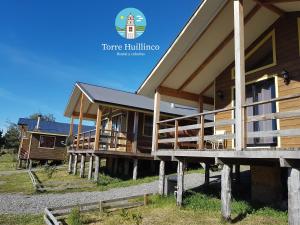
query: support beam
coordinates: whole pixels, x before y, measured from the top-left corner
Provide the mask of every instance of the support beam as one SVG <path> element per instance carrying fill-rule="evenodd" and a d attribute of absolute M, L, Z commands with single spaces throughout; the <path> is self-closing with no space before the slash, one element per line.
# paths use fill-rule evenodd
<path fill-rule="evenodd" d="M 101 106 L 98 106 L 97 113 L 96 127 L 95 140 L 94 146 L 94 150 L 99 150 L 99 146 L 100 136 L 101 130 L 102 114 L 102 110 Z"/>
<path fill-rule="evenodd" d="M 258 4 L 264 7 L 277 14 L 280 16 L 281 16 L 286 12 L 281 9 L 271 4 L 271 3 L 275 3 L 275 1 L 274 0 L 270 1 L 258 0 L 252 0 L 254 1 Z M 284 0 L 284 2 L 288 2 L 290 0 Z"/>
<path fill-rule="evenodd" d="M 136 180 L 138 175 L 138 159 L 134 159 L 133 164 L 133 180 Z"/>
<path fill-rule="evenodd" d="M 81 156 L 80 171 L 80 177 L 83 178 L 84 178 L 85 174 L 85 156 L 83 153 Z"/>
<path fill-rule="evenodd" d="M 81 96 L 80 105 L 79 122 L 78 126 L 77 139 L 77 144 L 76 149 L 79 150 L 80 139 L 81 135 L 82 128 L 83 112 L 83 107 L 84 95 L 82 92 Z"/>
<path fill-rule="evenodd" d="M 300 176 L 300 172 L 298 168 L 289 168 L 288 171 L 288 219 L 289 225 L 298 225 L 300 222 Z"/>
<path fill-rule="evenodd" d="M 88 180 L 92 180 L 93 168 L 93 157 L 94 156 L 90 155 L 89 162 L 89 169 L 88 176 Z"/>
<path fill-rule="evenodd" d="M 244 136 L 245 138 L 244 110 L 243 106 L 245 103 L 245 59 L 244 36 L 244 19 L 243 0 L 234 0 L 234 32 L 235 54 L 235 102 L 236 106 L 235 113 L 235 119 L 236 123 L 235 126 L 236 132 L 235 130 L 236 138 L 236 150 L 238 151 L 242 150 L 245 146 L 245 141 Z"/>
<path fill-rule="evenodd" d="M 75 154 L 74 158 L 73 167 L 73 175 L 76 175 L 77 173 L 77 168 L 78 158 L 78 154 Z"/>
<path fill-rule="evenodd" d="M 205 165 L 205 184 L 209 184 L 210 180 L 210 166 L 207 162 Z"/>
<path fill-rule="evenodd" d="M 230 221 L 231 217 L 231 179 L 230 175 L 231 173 L 231 169 L 230 165 L 226 164 L 224 164 L 223 167 L 221 174 L 221 210 L 223 219 L 227 221 Z"/>
<path fill-rule="evenodd" d="M 175 89 L 167 87 L 160 86 L 158 89 L 158 90 L 162 95 L 169 96 L 177 98 L 185 99 L 186 100 L 196 102 L 198 103 L 199 99 L 199 95 L 197 94 L 192 93 L 183 91 L 179 91 Z M 203 99 L 204 103 L 211 105 L 215 104 L 214 103 L 214 99 L 210 97 L 204 96 L 203 95 Z"/>
<path fill-rule="evenodd" d="M 132 152 L 136 153 L 137 151 L 137 147 L 138 131 L 138 126 L 139 116 L 139 112 L 134 112 L 134 116 L 133 131 L 133 136 L 134 134 L 133 139 L 132 148 Z"/>
<path fill-rule="evenodd" d="M 69 158 L 68 167 L 68 173 L 70 174 L 72 172 L 72 168 L 73 156 L 72 154 L 69 154 Z"/>
<path fill-rule="evenodd" d="M 97 182 L 98 182 L 99 177 L 99 173 L 100 161 L 100 157 L 96 155 L 94 158 L 95 158 L 95 166 L 94 177 L 94 181 Z"/>
<path fill-rule="evenodd" d="M 176 202 L 177 206 L 181 206 L 182 204 L 183 199 L 184 185 L 184 177 L 185 163 L 182 161 L 178 161 L 177 174 L 177 193 Z"/>
<path fill-rule="evenodd" d="M 73 136 L 74 122 L 74 118 L 72 115 L 70 121 L 70 126 L 69 135 L 70 137 Z"/>
<path fill-rule="evenodd" d="M 153 127 L 152 144 L 152 153 L 157 151 L 158 147 L 158 133 L 159 127 L 157 123 L 160 121 L 160 103 L 161 97 L 159 92 L 157 90 L 154 97 L 154 106 L 153 123 Z"/>
<path fill-rule="evenodd" d="M 158 191 L 159 195 L 162 195 L 160 196 L 164 195 L 165 191 L 164 188 L 165 190 L 165 161 L 161 160 L 160 162 L 159 169 L 159 185 L 158 189 L 159 189 Z"/>

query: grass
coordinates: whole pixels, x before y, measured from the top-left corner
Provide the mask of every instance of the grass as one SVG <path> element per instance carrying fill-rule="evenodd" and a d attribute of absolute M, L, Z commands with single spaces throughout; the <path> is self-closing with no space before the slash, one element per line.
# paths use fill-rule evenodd
<path fill-rule="evenodd" d="M 198 193 L 186 196 L 183 208 L 176 207 L 175 198 L 171 197 L 162 198 L 158 196 L 154 196 L 150 198 L 150 204 L 147 206 L 134 209 L 120 211 L 113 213 L 86 213 L 81 215 L 84 224 L 103 225 L 115 225 L 113 224 L 126 225 L 195 225 L 199 224 L 208 225 L 221 225 L 225 223 L 220 216 L 220 200 L 208 195 Z M 287 224 L 287 213 L 278 211 L 267 207 L 258 209 L 254 208 L 246 202 L 234 200 L 232 204 L 232 223 L 243 225 L 270 224 L 280 225 Z"/>
<path fill-rule="evenodd" d="M 0 171 L 11 171 L 16 170 L 16 155 L 14 154 L 7 153 L 5 154 L 0 155 Z"/>
<path fill-rule="evenodd" d="M 0 224 L 3 225 L 38 225 L 45 224 L 41 215 L 24 215 L 6 214 L 0 214 Z"/>

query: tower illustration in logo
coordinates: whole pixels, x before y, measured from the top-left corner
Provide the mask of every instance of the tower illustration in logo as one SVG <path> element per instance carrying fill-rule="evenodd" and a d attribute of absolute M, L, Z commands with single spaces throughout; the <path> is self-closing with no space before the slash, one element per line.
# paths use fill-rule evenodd
<path fill-rule="evenodd" d="M 140 10 L 133 8 L 126 8 L 122 10 L 121 10 L 116 17 L 115 24 L 117 32 L 123 37 L 127 39 L 134 39 L 140 36 L 144 33 L 146 26 L 146 19 L 144 15 Z"/>

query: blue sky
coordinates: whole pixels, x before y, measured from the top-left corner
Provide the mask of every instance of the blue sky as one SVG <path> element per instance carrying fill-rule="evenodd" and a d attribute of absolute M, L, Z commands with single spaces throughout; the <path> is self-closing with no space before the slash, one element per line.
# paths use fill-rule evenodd
<path fill-rule="evenodd" d="M 164 0 L 145 1 L 135 0 L 101 1 L 92 0 L 88 1 L 72 0 L 29 0 L 25 1 L 19 0 L 2 0 L 0 6 L 0 129 L 5 129 L 8 121 L 17 122 L 18 117 L 25 117 L 35 112 L 52 113 L 56 117 L 57 121 L 68 122 L 63 113 L 75 82 L 80 81 L 130 91 L 135 91 L 150 72 L 157 62 L 173 41 L 200 3 L 200 0 Z M 147 27 L 145 33 L 136 40 L 127 40 L 119 36 L 115 28 L 115 17 L 123 8 L 133 7 L 142 11 L 147 20 Z M 123 57 L 101 49 L 101 43 L 118 44 L 130 43 L 134 44 L 138 42 L 144 42 L 148 44 L 160 44 L 160 50 L 151 52 L 139 57 Z"/>

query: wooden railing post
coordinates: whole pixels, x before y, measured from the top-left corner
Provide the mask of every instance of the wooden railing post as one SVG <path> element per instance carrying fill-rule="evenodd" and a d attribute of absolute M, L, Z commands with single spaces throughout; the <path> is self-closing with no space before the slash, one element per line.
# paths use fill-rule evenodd
<path fill-rule="evenodd" d="M 91 131 L 89 131 L 88 144 L 88 149 L 91 149 L 90 145 L 91 141 Z"/>
<path fill-rule="evenodd" d="M 155 93 L 154 100 L 154 107 L 153 122 L 153 126 L 152 143 L 152 152 L 156 152 L 158 148 L 158 141 L 159 135 L 158 133 L 159 129 L 159 125 L 158 123 L 160 119 L 160 94 L 157 90 Z"/>
<path fill-rule="evenodd" d="M 94 150 L 99 150 L 99 142 L 101 129 L 102 115 L 102 110 L 101 106 L 98 106 L 97 113 L 96 127 L 95 136 L 94 146 Z"/>
<path fill-rule="evenodd" d="M 79 149 L 80 143 L 80 137 L 82 128 L 83 112 L 83 105 L 84 97 L 83 92 L 81 95 L 80 108 L 79 121 L 77 135 L 77 144 L 76 149 Z"/>
<path fill-rule="evenodd" d="M 83 138 L 82 145 L 82 149 L 84 149 L 85 139 L 85 134 L 84 132 L 82 136 Z"/>
<path fill-rule="evenodd" d="M 199 121 L 200 121 L 199 136 L 198 134 L 199 138 L 199 144 L 198 148 L 202 150 L 203 148 L 204 150 L 204 115 L 201 115 Z"/>
<path fill-rule="evenodd" d="M 175 120 L 175 132 L 174 136 L 175 134 L 174 139 L 174 150 L 178 149 L 179 145 L 178 147 L 178 120 Z"/>

